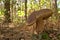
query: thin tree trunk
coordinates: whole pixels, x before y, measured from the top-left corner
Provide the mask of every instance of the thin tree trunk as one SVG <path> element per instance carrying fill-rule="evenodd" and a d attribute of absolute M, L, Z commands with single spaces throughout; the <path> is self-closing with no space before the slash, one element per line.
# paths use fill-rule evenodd
<path fill-rule="evenodd" d="M 5 4 L 3 5 L 5 5 L 4 9 L 5 7 L 5 12 L 4 17 L 5 15 L 5 21 L 3 22 L 10 23 L 11 22 L 10 15 L 10 0 L 5 0 Z"/>
<path fill-rule="evenodd" d="M 27 21 L 27 0 L 25 0 L 25 17 Z"/>
<path fill-rule="evenodd" d="M 57 0 L 54 0 L 54 5 L 53 3 L 54 9 L 54 14 L 56 17 L 56 19 L 58 15 L 56 14 L 58 13 L 57 6 Z"/>

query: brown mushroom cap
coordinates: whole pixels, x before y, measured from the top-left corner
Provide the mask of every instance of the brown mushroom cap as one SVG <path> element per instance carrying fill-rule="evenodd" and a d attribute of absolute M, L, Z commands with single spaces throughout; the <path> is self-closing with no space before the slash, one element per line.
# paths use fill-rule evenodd
<path fill-rule="evenodd" d="M 31 25 L 35 23 L 36 19 L 35 13 L 37 12 L 32 12 L 30 16 L 29 14 L 27 21 L 27 25 Z"/>
<path fill-rule="evenodd" d="M 53 13 L 52 10 L 48 9 L 43 9 L 41 10 L 32 12 L 30 16 L 29 14 L 27 21 L 27 25 L 31 25 L 35 23 L 38 18 L 42 18 L 42 20 L 44 20 L 50 17 L 52 14 Z"/>

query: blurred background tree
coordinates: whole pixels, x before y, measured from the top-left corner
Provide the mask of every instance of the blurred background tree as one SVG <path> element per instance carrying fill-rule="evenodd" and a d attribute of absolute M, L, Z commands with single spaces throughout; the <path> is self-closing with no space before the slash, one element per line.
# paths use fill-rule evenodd
<path fill-rule="evenodd" d="M 31 12 L 43 9 L 51 9 L 55 12 L 54 13 L 51 18 L 53 19 L 51 20 L 55 20 L 60 18 L 59 15 L 60 17 L 60 0 L 0 0 L 0 16 L 1 18 L 0 19 L 4 18 L 3 19 L 5 18 L 5 21 L 9 21 L 8 20 L 14 23 L 25 23 L 26 21 L 26 20 L 31 13 Z"/>

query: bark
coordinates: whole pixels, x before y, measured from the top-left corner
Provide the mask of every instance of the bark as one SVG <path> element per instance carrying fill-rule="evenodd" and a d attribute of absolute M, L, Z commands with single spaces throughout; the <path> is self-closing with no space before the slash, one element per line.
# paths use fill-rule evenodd
<path fill-rule="evenodd" d="M 5 4 L 3 5 L 5 5 L 4 9 L 5 7 L 5 12 L 4 17 L 5 15 L 5 21 L 3 22 L 8 23 L 12 22 L 11 21 L 10 16 L 10 0 L 5 0 Z"/>
<path fill-rule="evenodd" d="M 58 17 L 57 12 L 58 14 L 57 5 L 57 0 L 54 0 L 53 7 L 54 5 L 54 14 L 56 18 Z"/>
<path fill-rule="evenodd" d="M 27 0 L 25 0 L 25 17 L 27 21 Z"/>

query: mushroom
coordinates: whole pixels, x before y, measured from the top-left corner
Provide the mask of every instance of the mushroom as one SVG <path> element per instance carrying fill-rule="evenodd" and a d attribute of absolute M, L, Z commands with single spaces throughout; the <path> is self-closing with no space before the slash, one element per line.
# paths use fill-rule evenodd
<path fill-rule="evenodd" d="M 34 24 L 35 22 L 36 24 L 36 29 L 39 34 L 39 30 L 40 31 L 44 29 L 43 23 L 44 25 L 44 20 L 48 19 L 53 13 L 51 9 L 40 9 L 42 10 L 32 12 L 30 16 L 29 14 L 27 21 L 27 25 L 30 26 Z"/>

